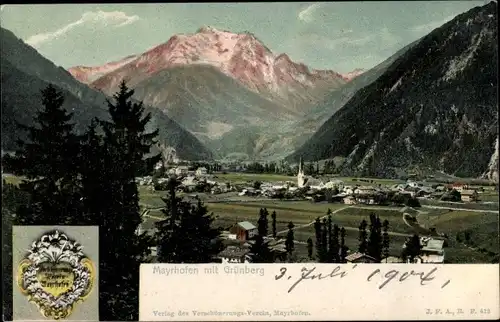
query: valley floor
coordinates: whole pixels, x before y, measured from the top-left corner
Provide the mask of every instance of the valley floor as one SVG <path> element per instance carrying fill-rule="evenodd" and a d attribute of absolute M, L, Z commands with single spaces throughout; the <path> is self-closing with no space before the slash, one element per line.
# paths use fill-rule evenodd
<path fill-rule="evenodd" d="M 429 232 L 428 228 L 435 228 L 438 233 L 443 233 L 449 235 L 449 245 L 446 249 L 446 263 L 489 263 L 499 253 L 498 232 L 498 204 L 490 205 L 489 209 L 465 209 L 457 205 L 424 205 L 420 208 L 417 217 L 418 225 L 410 225 L 403 219 L 404 207 L 391 207 L 360 205 L 348 205 L 341 203 L 313 203 L 309 201 L 297 201 L 275 200 L 256 197 L 238 196 L 235 192 L 217 195 L 198 194 L 208 208 L 214 215 L 216 219 L 215 224 L 227 230 L 236 223 L 242 221 L 249 221 L 256 224 L 258 219 L 260 208 L 266 208 L 271 213 L 276 210 L 278 236 L 285 236 L 287 229 L 287 225 L 291 220 L 295 226 L 295 237 L 298 249 L 304 257 L 307 253 L 306 242 L 308 238 L 315 240 L 313 223 L 315 219 L 324 217 L 329 208 L 332 212 L 333 222 L 345 228 L 347 233 L 346 240 L 347 246 L 353 251 L 357 250 L 358 244 L 358 227 L 363 219 L 369 221 L 369 213 L 376 213 L 382 221 L 387 219 L 390 224 L 391 256 L 400 256 L 401 248 L 406 238 L 416 233 L 420 234 Z M 163 192 L 144 191 L 140 191 L 142 206 L 151 210 L 145 223 L 145 229 L 153 227 L 155 221 L 162 219 L 163 215 L 160 210 L 163 205 L 161 198 Z M 469 231 L 471 239 L 468 244 L 463 242 L 461 236 L 465 231 Z"/>
<path fill-rule="evenodd" d="M 288 222 L 292 221 L 295 226 L 295 236 L 298 251 L 303 255 L 307 254 L 306 243 L 308 238 L 315 239 L 313 223 L 315 219 L 324 217 L 329 208 L 332 212 L 333 222 L 346 229 L 346 242 L 351 251 L 356 251 L 358 244 L 358 226 L 363 219 L 368 220 L 370 212 L 377 214 L 382 221 L 387 219 L 390 224 L 391 256 L 399 256 L 405 239 L 415 233 L 428 233 L 430 228 L 435 228 L 437 233 L 447 234 L 449 238 L 449 245 L 446 249 L 446 263 L 488 263 L 495 259 L 498 263 L 499 248 L 498 233 L 499 218 L 498 203 L 498 193 L 493 201 L 474 204 L 431 202 L 423 202 L 422 207 L 417 210 L 416 223 L 408 223 L 404 218 L 405 208 L 361 205 L 348 205 L 341 203 L 329 203 L 321 202 L 276 200 L 259 197 L 240 196 L 236 193 L 214 194 L 197 194 L 216 218 L 215 225 L 227 229 L 239 221 L 250 221 L 256 225 L 260 208 L 266 208 L 271 213 L 276 210 L 278 236 L 285 236 Z M 154 228 L 154 223 L 165 217 L 161 211 L 164 206 L 163 198 L 166 192 L 152 191 L 144 186 L 140 186 L 140 204 L 142 208 L 150 210 L 146 217 L 142 228 L 149 229 Z M 256 180 L 269 181 L 295 181 L 294 177 L 266 175 L 228 174 L 218 176 L 217 180 L 236 182 L 247 182 Z M 13 176 L 2 176 L 7 182 L 16 184 L 20 183 L 20 178 Z M 379 179 L 390 185 L 390 180 Z"/>

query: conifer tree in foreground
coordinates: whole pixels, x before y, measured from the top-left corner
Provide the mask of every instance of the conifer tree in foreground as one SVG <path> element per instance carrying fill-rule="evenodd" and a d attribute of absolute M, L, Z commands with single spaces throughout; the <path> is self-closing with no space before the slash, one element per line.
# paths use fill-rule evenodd
<path fill-rule="evenodd" d="M 413 236 L 408 239 L 405 243 L 401 256 L 404 262 L 414 263 L 417 258 L 421 255 L 421 250 L 423 246 L 421 245 L 420 238 L 417 234 L 414 234 Z"/>
<path fill-rule="evenodd" d="M 104 134 L 102 144 L 102 157 L 103 182 L 102 193 L 104 198 L 101 212 L 103 216 L 100 222 L 100 273 L 100 288 L 99 315 L 102 320 L 138 320 L 138 312 L 139 263 L 145 262 L 150 254 L 151 238 L 144 233 L 140 235 L 136 234 L 137 229 L 142 221 L 139 211 L 139 196 L 137 184 L 134 179 L 145 168 L 145 164 L 151 165 L 156 163 L 161 158 L 160 154 L 146 159 L 152 146 L 156 143 L 155 139 L 159 131 L 147 132 L 146 127 L 151 118 L 150 114 L 144 115 L 144 107 L 141 103 L 132 102 L 131 98 L 134 92 L 122 82 L 118 91 L 113 97 L 113 102 L 108 101 L 110 121 L 100 121 Z M 98 162 L 94 160 L 89 162 Z"/>
<path fill-rule="evenodd" d="M 339 235 L 340 229 L 338 225 L 334 223 L 332 231 L 332 238 L 331 238 L 333 241 L 331 253 L 332 255 L 331 262 L 335 263 L 339 263 L 340 261 L 340 248 Z"/>
<path fill-rule="evenodd" d="M 277 216 L 275 211 L 273 211 L 271 215 L 272 219 L 272 234 L 273 238 L 276 238 L 277 236 L 276 218 Z"/>
<path fill-rule="evenodd" d="M 382 225 L 379 217 L 372 212 L 370 215 L 370 225 L 369 229 L 370 231 L 368 241 L 367 250 L 367 254 L 372 257 L 375 258 L 378 263 L 381 261 L 382 253 Z"/>
<path fill-rule="evenodd" d="M 365 254 L 367 252 L 368 248 L 368 244 L 367 240 L 368 236 L 366 229 L 368 225 L 366 221 L 366 220 L 363 219 L 360 224 L 359 228 L 359 232 L 358 241 L 359 241 L 358 252 Z"/>
<path fill-rule="evenodd" d="M 321 242 L 324 248 L 324 253 L 325 253 L 324 257 L 324 261 L 325 263 L 329 262 L 329 252 L 328 237 L 329 239 L 328 231 L 327 220 L 328 219 L 324 218 L 323 219 L 321 222 Z"/>
<path fill-rule="evenodd" d="M 107 169 L 105 167 L 105 162 L 110 164 L 106 157 L 106 152 L 103 147 L 102 138 L 98 133 L 99 125 L 99 120 L 93 119 L 82 138 L 82 148 L 80 154 L 80 165 L 79 169 L 81 174 L 81 184 L 82 188 L 84 213 L 82 223 L 90 225 L 98 224 L 100 226 L 105 224 L 107 210 L 105 201 L 103 199 L 104 196 L 111 194 L 111 190 L 108 188 L 111 178 L 108 177 Z"/>
<path fill-rule="evenodd" d="M 259 235 L 263 236 L 263 237 L 268 235 L 268 219 L 269 213 L 267 209 L 265 208 L 264 208 L 260 210 L 260 212 L 258 222 L 258 231 Z"/>
<path fill-rule="evenodd" d="M 383 234 L 382 235 L 382 257 L 386 259 L 389 257 L 390 239 L 388 232 L 389 228 L 389 221 L 385 219 L 382 225 Z"/>
<path fill-rule="evenodd" d="M 340 263 L 347 263 L 346 258 L 349 250 L 345 242 L 346 232 L 345 228 L 343 226 L 340 230 Z"/>
<path fill-rule="evenodd" d="M 261 235 L 257 235 L 254 244 L 251 246 L 249 254 L 250 254 L 252 262 L 255 263 L 273 263 L 274 261 L 273 254 L 268 244 Z"/>
<path fill-rule="evenodd" d="M 286 236 L 285 247 L 288 254 L 289 256 L 294 250 L 294 232 L 293 230 L 294 226 L 293 222 L 289 222 L 288 227 L 287 225 L 288 231 Z"/>
<path fill-rule="evenodd" d="M 267 234 L 267 209 L 261 209 L 260 211 L 257 230 L 259 231 L 251 247 L 250 251 L 252 262 L 257 263 L 270 263 L 274 262 L 274 256 L 265 238 Z"/>
<path fill-rule="evenodd" d="M 68 113 L 63 107 L 64 98 L 60 92 L 50 84 L 46 89 L 42 90 L 42 108 L 36 115 L 33 126 L 19 125 L 28 132 L 28 141 L 18 141 L 19 148 L 14 157 L 9 159 L 9 166 L 16 175 L 20 175 L 26 178 L 20 185 L 21 190 L 29 194 L 29 200 L 25 205 L 21 205 L 17 211 L 15 225 L 65 225 L 78 224 L 81 214 L 81 205 L 78 184 L 78 165 L 79 138 L 74 132 L 74 125 L 71 121 L 72 113 Z"/>
<path fill-rule="evenodd" d="M 213 223 L 215 219 L 212 213 L 209 213 L 206 207 L 199 199 L 195 205 L 176 196 L 176 189 L 180 183 L 175 177 L 171 177 L 168 182 L 169 192 L 167 197 L 162 199 L 165 203 L 165 209 L 162 210 L 166 219 L 159 223 L 157 236 L 158 244 L 158 262 L 167 263 L 209 263 L 221 250 L 222 245 L 218 238 L 221 232 L 219 228 L 213 228 Z"/>
<path fill-rule="evenodd" d="M 12 290 L 13 292 L 12 283 L 14 280 L 12 274 L 13 270 L 12 251 L 12 227 L 16 211 L 22 205 L 27 203 L 29 199 L 29 195 L 13 184 L 8 183 L 3 179 L 2 186 L 2 258 L 3 266 L 2 264 L 3 284 L 3 315 L 4 321 L 12 321 Z"/>
<path fill-rule="evenodd" d="M 333 225 L 331 213 L 331 209 L 328 209 L 327 214 L 327 230 L 328 238 L 327 236 L 328 244 L 328 262 L 334 263 L 334 255 L 333 251 L 334 247 L 334 243 L 332 231 L 333 229 L 332 225 Z"/>
<path fill-rule="evenodd" d="M 321 263 L 325 263 L 327 258 L 327 244 L 322 242 L 324 241 L 323 234 L 323 229 L 321 221 L 319 217 L 315 220 L 314 224 L 315 236 L 316 244 L 315 242 L 317 260 Z"/>
<path fill-rule="evenodd" d="M 310 236 L 307 240 L 307 247 L 308 257 L 311 261 L 313 258 L 313 242 L 311 237 Z"/>

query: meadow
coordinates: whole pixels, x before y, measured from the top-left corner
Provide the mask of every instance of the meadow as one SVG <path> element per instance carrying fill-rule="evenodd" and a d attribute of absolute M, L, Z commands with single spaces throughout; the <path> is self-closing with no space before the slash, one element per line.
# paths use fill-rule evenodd
<path fill-rule="evenodd" d="M 296 176 L 289 176 L 277 174 L 267 173 L 260 174 L 246 173 L 217 173 L 214 180 L 221 182 L 244 183 L 256 181 L 266 182 L 270 182 L 291 181 L 296 182 L 297 179 Z M 373 178 L 342 177 L 331 175 L 326 175 L 324 176 L 336 179 L 341 180 L 345 183 L 350 185 L 359 184 L 374 184 L 391 185 L 405 182 L 404 181 L 395 179 Z"/>

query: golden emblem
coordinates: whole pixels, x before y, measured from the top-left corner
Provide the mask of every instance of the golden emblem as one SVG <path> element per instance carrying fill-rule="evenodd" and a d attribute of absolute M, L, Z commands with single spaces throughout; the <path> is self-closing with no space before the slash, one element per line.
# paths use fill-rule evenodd
<path fill-rule="evenodd" d="M 33 242 L 26 257 L 19 263 L 17 275 L 17 284 L 24 295 L 28 296 L 28 300 L 36 305 L 44 317 L 57 320 L 66 318 L 72 313 L 74 305 L 85 300 L 91 292 L 95 277 L 93 262 L 82 253 L 83 246 L 73 240 L 69 239 L 67 235 L 56 230 L 44 235 L 39 239 Z"/>

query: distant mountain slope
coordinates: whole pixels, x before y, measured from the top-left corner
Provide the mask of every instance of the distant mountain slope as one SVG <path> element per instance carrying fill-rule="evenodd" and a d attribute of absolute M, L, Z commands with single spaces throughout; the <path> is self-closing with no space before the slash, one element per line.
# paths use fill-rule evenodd
<path fill-rule="evenodd" d="M 289 122 L 296 117 L 290 113 L 283 113 L 280 106 L 247 89 L 235 80 L 221 73 L 214 67 L 207 65 L 193 65 L 191 66 L 180 66 L 158 72 L 135 86 L 136 93 L 134 97 L 151 106 L 155 106 L 196 136 L 220 157 L 233 153 L 242 153 L 252 156 L 258 155 L 259 151 L 250 148 L 267 127 L 271 127 L 280 122 Z M 247 133 L 244 137 L 231 133 Z"/>
<path fill-rule="evenodd" d="M 3 150 L 9 150 L 17 137 L 22 134 L 16 126 L 14 120 L 18 120 L 26 124 L 31 124 L 33 115 L 40 104 L 40 90 L 50 83 L 63 90 L 67 101 L 65 106 L 75 113 L 75 120 L 80 130 L 84 129 L 92 117 L 97 116 L 103 118 L 108 118 L 105 94 L 94 90 L 74 79 L 72 75 L 62 68 L 56 66 L 37 52 L 34 48 L 30 47 L 8 30 L 1 28 L 0 33 L 0 43 L 2 78 L 2 125 L 8 128 L 2 128 L 2 146 Z M 159 126 L 161 142 L 174 148 L 177 152 L 179 157 L 189 159 L 202 159 L 211 158 L 211 152 L 205 147 L 191 134 L 182 128 L 165 114 L 159 110 L 146 107 L 147 112 L 152 112 L 152 124 Z"/>
<path fill-rule="evenodd" d="M 497 139 L 498 117 L 497 71 L 498 65 L 497 4 L 493 2 L 482 7 L 476 7 L 450 21 L 423 38 L 394 62 L 376 81 L 360 90 L 316 132 L 314 136 L 288 158 L 295 161 L 301 156 L 307 160 L 325 159 L 340 156 L 348 158 L 343 167 L 343 173 L 358 173 L 387 176 L 394 174 L 397 169 L 410 169 L 414 167 L 444 170 L 445 172 L 463 176 L 480 176 L 487 169 L 494 150 L 494 144 Z"/>
<path fill-rule="evenodd" d="M 144 81 L 159 71 L 165 70 L 176 66 L 199 65 L 209 65 L 215 67 L 222 73 L 236 80 L 248 89 L 280 104 L 284 112 L 300 113 L 304 114 L 308 112 L 308 108 L 321 99 L 323 94 L 333 87 L 339 87 L 347 82 L 341 75 L 331 70 L 312 70 L 303 64 L 294 62 L 285 54 L 276 55 L 252 34 L 247 32 L 237 33 L 219 30 L 209 27 L 203 27 L 193 34 L 174 35 L 165 43 L 159 45 L 139 55 L 131 60 L 127 58 L 122 61 L 112 63 L 113 66 L 121 66 L 94 80 L 96 74 L 107 68 L 108 64 L 102 67 L 92 67 L 78 66 L 70 68 L 69 72 L 82 81 L 93 80 L 90 85 L 107 93 L 115 91 L 121 79 L 127 78 L 132 86 Z"/>
<path fill-rule="evenodd" d="M 357 91 L 373 82 L 384 73 L 391 64 L 413 46 L 419 42 L 417 40 L 401 49 L 381 63 L 367 71 L 359 74 L 341 88 L 332 90 L 326 94 L 323 100 L 314 107 L 311 110 L 307 115 L 291 124 L 285 126 L 285 130 L 277 134 L 277 137 L 271 139 L 270 134 L 266 136 L 269 140 L 279 142 L 290 142 L 284 150 L 282 144 L 271 144 L 266 153 L 269 155 L 275 155 L 283 158 L 292 153 L 313 136 L 316 131 L 333 115 L 353 97 Z"/>
<path fill-rule="evenodd" d="M 231 78 L 221 73 L 215 67 L 203 65 L 195 65 L 193 66 L 180 66 L 158 72 L 147 79 L 135 85 L 136 92 L 134 97 L 141 100 L 146 104 L 154 106 L 168 113 L 168 115 L 192 132 L 199 132 L 211 138 L 216 138 L 232 128 L 252 124 L 257 125 L 279 120 L 283 118 L 293 118 L 290 114 L 281 113 L 279 105 L 270 101 L 247 89 Z M 215 124 L 219 124 L 220 130 L 215 130 Z"/>
<path fill-rule="evenodd" d="M 16 139 L 26 139 L 26 133 L 18 128 L 17 122 L 24 124 L 31 124 L 37 110 L 41 109 L 41 90 L 50 84 L 49 83 L 25 73 L 19 70 L 2 56 L 0 59 L 1 69 L 1 86 L 2 84 L 1 97 L 2 115 L 1 119 L 2 125 L 2 149 L 8 151 L 15 150 L 16 144 Z M 100 109 L 83 102 L 65 89 L 57 88 L 62 91 L 65 98 L 64 107 L 69 111 L 75 114 L 75 119 L 86 121 L 76 123 L 76 127 L 78 131 L 84 131 L 87 123 L 93 116 L 104 118 L 107 113 L 104 109 Z"/>

